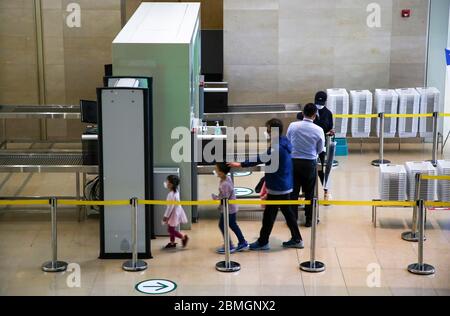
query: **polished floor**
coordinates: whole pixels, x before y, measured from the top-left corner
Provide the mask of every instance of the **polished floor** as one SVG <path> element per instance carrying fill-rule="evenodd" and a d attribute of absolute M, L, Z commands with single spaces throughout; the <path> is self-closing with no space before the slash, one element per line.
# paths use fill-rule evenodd
<path fill-rule="evenodd" d="M 317 258 L 327 265 L 326 271 L 319 274 L 302 273 L 298 267 L 300 263 L 309 259 L 310 229 L 300 228 L 307 247 L 303 250 L 283 250 L 280 244 L 289 237 L 287 228 L 282 219 L 276 223 L 271 239 L 272 250 L 264 253 L 248 252 L 233 255 L 233 259 L 241 264 L 242 270 L 236 273 L 226 274 L 217 272 L 214 265 L 224 257 L 214 253 L 214 249 L 222 243 L 218 229 L 215 210 L 201 209 L 202 218 L 188 233 L 192 239 L 187 249 L 167 252 L 160 249 L 167 243 L 167 238 L 159 238 L 152 243 L 154 259 L 148 261 L 150 267 L 146 272 L 132 273 L 121 271 L 122 260 L 98 261 L 99 230 L 98 219 L 91 217 L 84 222 L 78 223 L 75 209 L 61 209 L 59 225 L 59 258 L 80 266 L 81 283 L 79 287 L 72 287 L 76 271 L 54 274 L 41 272 L 40 265 L 50 258 L 50 230 L 48 210 L 28 208 L 0 208 L 0 295 L 142 295 L 133 288 L 138 282 L 149 279 L 169 279 L 178 284 L 177 290 L 167 295 L 193 295 L 197 296 L 218 295 L 292 295 L 296 296 L 313 295 L 450 295 L 450 211 L 433 211 L 428 214 L 424 261 L 435 266 L 437 273 L 433 276 L 418 276 L 407 273 L 406 266 L 417 261 L 417 244 L 402 241 L 400 236 L 411 223 L 411 209 L 379 209 L 378 229 L 371 225 L 371 207 L 320 207 L 321 221 L 318 229 L 317 244 Z M 370 166 L 370 161 L 377 158 L 377 146 L 365 145 L 361 154 L 358 145 L 353 145 L 350 157 L 339 158 L 340 165 L 333 174 L 333 198 L 340 200 L 361 200 L 378 198 L 378 169 Z M 0 174 L 0 195 L 56 194 L 69 195 L 74 191 L 72 175 L 32 175 Z M 402 145 L 401 153 L 395 144 L 386 147 L 386 157 L 397 163 L 408 161 L 429 159 L 430 147 L 426 145 Z M 241 213 L 240 225 L 249 241 L 256 240 L 260 226 L 259 216 Z M 200 180 L 202 198 L 208 198 L 217 185 L 217 180 L 210 175 Z M 253 188 L 258 175 L 246 178 L 236 178 L 236 185 Z M 446 151 L 445 158 L 450 159 L 450 151 Z"/>

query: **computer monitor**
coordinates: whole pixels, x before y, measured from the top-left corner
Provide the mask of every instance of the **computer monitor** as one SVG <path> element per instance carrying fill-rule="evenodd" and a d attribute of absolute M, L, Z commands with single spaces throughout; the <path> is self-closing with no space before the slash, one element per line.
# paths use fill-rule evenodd
<path fill-rule="evenodd" d="M 81 120 L 84 123 L 96 124 L 98 123 L 97 112 L 97 102 L 95 101 L 84 100 L 80 100 Z"/>
<path fill-rule="evenodd" d="M 113 65 L 111 64 L 107 64 L 104 66 L 104 70 L 105 76 L 112 76 L 113 74 Z"/>

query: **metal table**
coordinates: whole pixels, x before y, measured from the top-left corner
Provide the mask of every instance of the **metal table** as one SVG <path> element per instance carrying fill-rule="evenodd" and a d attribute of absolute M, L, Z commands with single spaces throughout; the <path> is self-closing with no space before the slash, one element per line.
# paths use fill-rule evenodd
<path fill-rule="evenodd" d="M 41 121 L 40 142 L 46 142 L 48 138 L 46 119 L 74 119 L 78 120 L 81 119 L 80 105 L 47 105 L 43 106 L 35 105 L 0 105 L 0 110 L 1 132 L 2 139 L 0 139 L 0 148 L 7 148 L 8 140 L 6 137 L 7 132 L 6 129 L 6 119 L 38 119 Z"/>
<path fill-rule="evenodd" d="M 82 198 L 80 184 L 81 186 L 80 175 L 82 175 L 82 186 L 84 189 L 86 182 L 86 174 L 98 174 L 98 166 L 89 166 L 83 165 L 82 154 L 80 153 L 0 153 L 0 172 L 5 173 L 75 173 L 76 177 L 76 196 L 66 198 L 75 198 L 80 201 Z M 84 218 L 82 215 L 83 208 L 78 207 L 78 214 L 80 222 Z M 17 199 L 18 197 L 2 197 L 2 199 Z M 19 197 L 21 198 L 42 198 L 35 196 L 33 197 Z"/>

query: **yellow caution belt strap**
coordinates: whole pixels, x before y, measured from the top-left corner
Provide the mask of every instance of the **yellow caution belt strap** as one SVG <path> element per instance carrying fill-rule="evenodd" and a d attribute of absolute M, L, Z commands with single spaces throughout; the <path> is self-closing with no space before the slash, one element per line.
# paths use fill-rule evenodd
<path fill-rule="evenodd" d="M 433 180 L 446 181 L 450 181 L 450 176 L 436 176 L 426 175 L 422 175 L 421 178 L 423 180 Z"/>
<path fill-rule="evenodd" d="M 433 114 L 431 113 L 427 113 L 429 114 L 385 114 L 385 117 L 388 118 L 429 118 L 433 117 Z"/>
<path fill-rule="evenodd" d="M 47 199 L 45 200 L 0 200 L 0 205 L 7 206 L 22 205 L 20 206 L 31 205 L 49 205 L 49 200 Z"/>

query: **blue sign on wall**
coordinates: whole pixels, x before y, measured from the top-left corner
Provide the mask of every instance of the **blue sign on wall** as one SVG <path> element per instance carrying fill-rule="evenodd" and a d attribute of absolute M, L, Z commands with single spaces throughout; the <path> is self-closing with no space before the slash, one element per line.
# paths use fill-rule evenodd
<path fill-rule="evenodd" d="M 450 49 L 446 49 L 446 55 L 447 65 L 450 66 Z"/>

